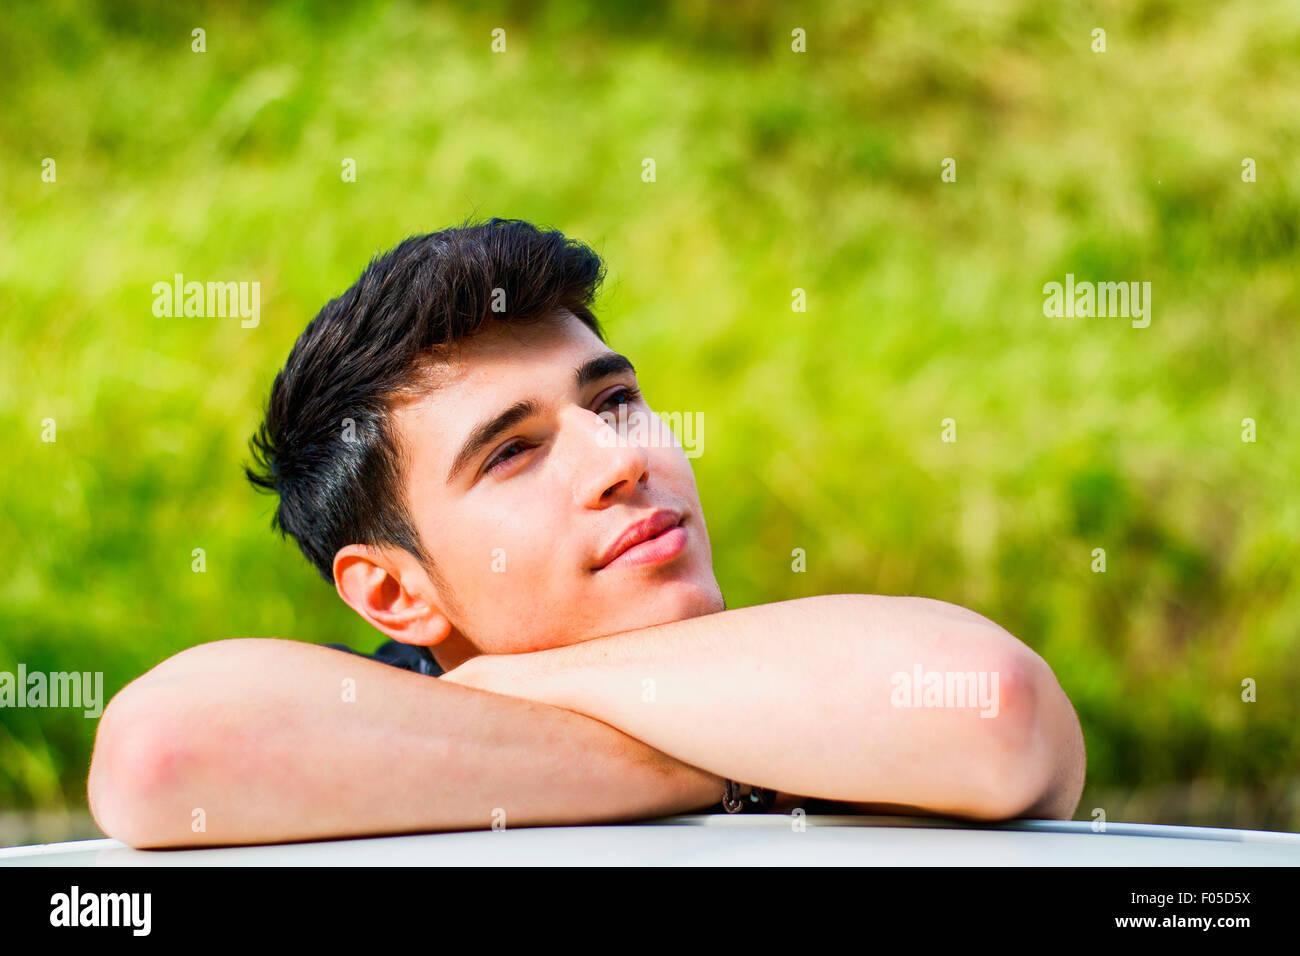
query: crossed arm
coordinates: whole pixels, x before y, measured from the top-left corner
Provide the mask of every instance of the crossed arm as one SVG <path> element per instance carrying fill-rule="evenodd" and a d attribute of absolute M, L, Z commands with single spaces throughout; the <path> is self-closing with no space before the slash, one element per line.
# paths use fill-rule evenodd
<path fill-rule="evenodd" d="M 437 681 L 335 650 L 291 641 L 244 639 L 203 644 L 168 659 L 118 694 L 102 716 L 88 783 L 92 811 L 107 833 L 139 847 L 271 842 L 450 829 L 613 822 L 687 812 L 718 803 L 724 777 L 781 791 L 784 808 L 804 794 L 867 809 L 907 808 L 979 819 L 1072 816 L 1083 786 L 1083 739 L 1073 709 L 1047 664 L 1020 641 L 975 613 L 930 599 L 836 594 L 738 609 L 526 654 L 475 657 Z M 989 707 L 902 706 L 894 674 L 924 672 L 996 674 L 996 713 Z"/>

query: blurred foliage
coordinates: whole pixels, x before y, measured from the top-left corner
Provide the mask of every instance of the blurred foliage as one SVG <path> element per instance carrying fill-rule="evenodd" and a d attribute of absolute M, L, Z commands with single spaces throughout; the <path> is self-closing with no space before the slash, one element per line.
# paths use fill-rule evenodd
<path fill-rule="evenodd" d="M 1001 623 L 1050 661 L 1086 728 L 1090 777 L 1078 818 L 1101 805 L 1112 819 L 1298 829 L 1300 397 L 1296 365 L 1300 207 L 1300 7 L 1292 2 L 979 3 L 615 4 L 593 2 L 452 6 L 79 3 L 11 4 L 0 30 L 0 422 L 11 439 L 0 481 L 0 545 L 11 560 L 0 583 L 0 670 L 103 670 L 108 695 L 168 655 L 197 643 L 253 634 L 344 642 L 369 651 L 381 641 L 268 526 L 272 500 L 253 493 L 239 470 L 272 379 L 307 320 L 382 248 L 475 214 L 526 218 L 592 243 L 611 266 L 600 308 L 616 347 L 634 357 L 652 406 L 705 413 L 704 454 L 694 463 L 730 607 L 840 591 L 929 595 L 969 606 Z M 0 710 L 0 809 L 82 810 L 95 723 L 72 711 Z M 1065 276 L 1153 283 L 1152 325 L 1139 330 L 1122 318 L 1044 319 L 1042 285 Z M 151 285 L 174 275 L 261 281 L 261 321 L 154 318 Z M 957 182 L 940 182 L 942 158 L 956 158 Z M 506 28 L 507 53 L 490 52 L 493 28 Z M 656 158 L 657 183 L 641 182 L 642 158 Z M 793 28 L 807 30 L 807 53 L 790 52 Z M 57 160 L 57 183 L 41 182 L 42 158 Z M 358 182 L 341 181 L 342 158 L 356 158 Z M 791 289 L 807 290 L 807 312 L 791 312 Z M 206 549 L 207 573 L 190 571 L 193 548 Z M 806 549 L 807 572 L 791 573 L 792 549 Z M 1241 181 L 1242 158 L 1257 161 L 1258 182 Z M 42 419 L 57 420 L 57 442 L 41 442 Z M 206 53 L 191 52 L 192 28 L 206 29 Z M 1258 702 L 1240 701 L 1246 677 L 1258 681 Z M 940 441 L 942 419 L 956 420 L 957 442 Z M 1093 28 L 1107 29 L 1107 52 L 1091 50 Z M 1258 422 L 1258 441 L 1241 441 L 1244 417 Z M 1093 548 L 1106 548 L 1106 573 L 1091 571 Z"/>

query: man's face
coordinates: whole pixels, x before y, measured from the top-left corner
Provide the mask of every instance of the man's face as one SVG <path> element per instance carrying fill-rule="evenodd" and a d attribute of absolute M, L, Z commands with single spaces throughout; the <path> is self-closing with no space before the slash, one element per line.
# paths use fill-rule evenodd
<path fill-rule="evenodd" d="M 458 641 L 490 654 L 527 652 L 723 610 L 724 603 L 713 573 L 710 544 L 691 466 L 668 425 L 638 396 L 636 376 L 628 364 L 574 315 L 564 312 L 555 319 L 523 328 L 495 325 L 461 345 L 454 358 L 433 368 L 433 391 L 396 409 L 396 424 L 412 454 L 407 480 L 408 502 L 421 540 L 442 573 L 446 590 L 427 592 L 453 626 L 438 658 L 458 656 Z M 627 543 L 626 533 L 647 518 L 655 522 L 641 533 L 657 534 L 604 567 L 608 553 Z M 649 429 L 616 429 L 619 415 L 642 416 Z"/>

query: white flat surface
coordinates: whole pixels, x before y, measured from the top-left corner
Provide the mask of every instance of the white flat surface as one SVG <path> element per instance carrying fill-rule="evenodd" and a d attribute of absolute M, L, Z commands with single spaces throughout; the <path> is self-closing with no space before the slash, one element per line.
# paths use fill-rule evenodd
<path fill-rule="evenodd" d="M 1259 831 L 1107 823 L 1105 832 L 1094 832 L 1090 822 L 1038 821 L 980 824 L 922 817 L 808 815 L 804 831 L 796 830 L 787 814 L 752 815 L 687 815 L 623 825 L 522 828 L 195 850 L 138 851 L 110 839 L 0 849 L 0 866 L 329 866 L 354 865 L 451 866 L 550 865 L 650 866 L 841 865 L 929 866 L 938 865 L 1083 866 L 1300 866 L 1300 834 Z"/>

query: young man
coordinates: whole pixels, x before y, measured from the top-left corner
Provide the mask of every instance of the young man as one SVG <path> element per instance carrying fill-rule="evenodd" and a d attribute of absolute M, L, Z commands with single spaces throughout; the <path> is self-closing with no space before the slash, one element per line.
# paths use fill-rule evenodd
<path fill-rule="evenodd" d="M 1074 710 L 1046 663 L 1020 641 L 976 613 L 933 599 L 846 594 L 727 610 L 714 574 L 704 516 L 685 452 L 642 397 L 631 361 L 609 348 L 590 307 L 604 268 L 588 247 L 522 222 L 495 219 L 407 240 L 379 259 L 308 325 L 275 381 L 249 478 L 280 496 L 275 519 L 347 604 L 391 640 L 374 659 L 324 646 L 274 639 L 233 639 L 196 646 L 163 662 L 115 696 L 101 719 L 89 780 L 91 808 L 104 831 L 137 847 L 272 842 L 432 830 L 610 822 L 705 810 L 749 808 L 928 812 L 989 820 L 1025 816 L 1070 819 L 1084 784 L 1084 743 Z"/>

